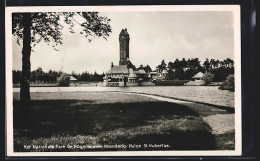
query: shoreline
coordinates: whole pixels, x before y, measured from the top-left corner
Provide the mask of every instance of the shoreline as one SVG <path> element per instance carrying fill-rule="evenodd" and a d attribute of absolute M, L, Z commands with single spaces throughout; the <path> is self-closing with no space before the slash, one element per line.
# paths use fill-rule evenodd
<path fill-rule="evenodd" d="M 197 101 L 185 98 L 179 98 L 177 97 L 164 95 L 160 94 L 144 92 L 129 91 L 126 89 L 131 87 L 124 88 L 126 87 L 101 87 L 103 88 L 92 87 L 82 88 L 78 87 L 74 87 L 73 90 L 69 90 L 72 88 L 65 87 L 61 87 L 55 88 L 51 87 L 41 88 L 36 87 L 31 89 L 31 93 L 45 93 L 43 92 L 50 93 L 65 93 L 84 92 L 109 92 L 128 93 L 145 95 L 150 96 L 161 97 L 164 99 L 172 99 L 178 101 L 183 101 L 197 103 L 212 106 L 217 107 L 221 109 L 226 109 L 231 111 L 229 112 L 234 112 L 235 107 L 231 106 L 215 104 L 210 103 L 201 101 Z M 13 93 L 20 93 L 20 92 L 17 87 L 17 89 L 13 89 Z M 125 91 L 119 90 L 121 89 L 125 89 Z M 163 87 L 166 88 L 168 87 Z"/>

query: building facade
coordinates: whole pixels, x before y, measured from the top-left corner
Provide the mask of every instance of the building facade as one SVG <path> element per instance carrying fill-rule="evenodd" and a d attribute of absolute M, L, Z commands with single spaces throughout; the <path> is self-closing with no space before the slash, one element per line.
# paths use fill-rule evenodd
<path fill-rule="evenodd" d="M 185 83 L 185 85 L 190 86 L 199 86 L 207 84 L 206 83 L 203 79 L 204 74 L 201 72 L 198 73 L 192 77 L 192 80 L 187 83 Z"/>
<path fill-rule="evenodd" d="M 140 82 L 153 80 L 156 76 L 157 80 L 164 80 L 167 73 L 167 71 L 157 71 L 154 73 L 146 73 L 143 69 L 137 70 L 135 70 L 131 67 L 132 63 L 130 62 L 129 55 L 129 47 L 130 37 L 127 31 L 127 29 L 122 29 L 119 35 L 119 43 L 120 47 L 119 52 L 119 65 L 115 65 L 111 62 L 111 67 L 106 73 L 104 78 L 103 79 L 104 86 L 137 86 L 142 84 Z"/>
<path fill-rule="evenodd" d="M 129 60 L 129 45 L 130 37 L 127 31 L 127 29 L 122 29 L 122 30 L 119 35 L 119 36 L 120 52 L 119 50 L 120 54 L 120 58 L 119 65 L 127 65 L 127 61 Z"/>
<path fill-rule="evenodd" d="M 129 66 L 130 61 L 129 58 L 129 45 L 130 37 L 127 31 L 127 29 L 122 29 L 122 30 L 119 35 L 119 46 L 120 44 L 119 53 L 119 57 L 120 55 L 119 61 L 119 65 L 113 65 L 113 63 L 111 63 L 111 67 L 107 72 L 104 78 L 103 77 L 104 86 L 137 86 L 140 80 L 136 73 L 138 71 L 135 71 L 131 68 Z"/>

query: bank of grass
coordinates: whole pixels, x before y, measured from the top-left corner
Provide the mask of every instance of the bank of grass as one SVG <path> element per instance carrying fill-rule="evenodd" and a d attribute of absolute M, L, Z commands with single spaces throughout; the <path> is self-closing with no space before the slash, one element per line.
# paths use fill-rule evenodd
<path fill-rule="evenodd" d="M 228 90 L 234 92 L 235 91 L 235 87 L 233 86 L 229 86 L 221 85 L 221 87 L 220 85 L 218 89 L 224 90 Z"/>
<path fill-rule="evenodd" d="M 82 81 L 79 81 L 75 82 L 71 82 L 70 85 L 71 87 L 80 86 L 84 87 L 84 86 L 88 87 L 86 86 L 101 86 L 102 84 L 102 82 L 94 82 Z M 30 87 L 59 87 L 58 83 L 30 83 Z M 20 86 L 20 84 L 13 84 L 13 88 L 19 88 Z"/>
<path fill-rule="evenodd" d="M 30 83 L 30 87 L 58 87 L 58 84 L 56 83 Z M 20 84 L 13 84 L 13 88 L 20 88 Z"/>
<path fill-rule="evenodd" d="M 182 86 L 186 83 L 190 81 L 188 80 L 167 80 L 163 81 L 153 81 L 153 83 L 157 86 Z"/>
<path fill-rule="evenodd" d="M 205 123 L 197 113 L 191 110 L 186 106 L 166 102 L 154 101 L 149 101 L 126 103 L 101 103 L 97 104 L 93 101 L 81 100 L 32 100 L 32 108 L 29 119 L 25 119 L 19 112 L 19 101 L 14 101 L 14 151 L 93 151 L 97 150 L 101 151 L 116 150 L 207 150 L 212 150 L 217 148 L 216 139 L 212 134 L 209 125 Z M 84 149 L 84 145 L 94 146 L 115 145 L 121 144 L 127 145 L 127 148 L 96 148 Z M 66 148 L 53 148 L 55 149 L 44 148 L 44 145 L 63 146 Z M 142 148 L 129 148 L 128 144 L 141 144 Z M 25 148 L 24 145 L 38 145 L 34 148 Z M 159 145 L 163 144 L 167 147 L 152 147 L 157 144 Z M 68 148 L 68 145 L 80 145 L 75 148 Z M 151 144 L 149 148 L 144 148 L 143 144 Z M 37 149 L 37 146 L 42 146 L 42 148 Z"/>
<path fill-rule="evenodd" d="M 229 110 L 225 110 L 214 107 L 207 105 L 194 103 L 190 104 L 188 103 L 184 105 L 196 113 L 207 122 L 209 122 L 212 127 L 213 125 L 213 129 L 212 128 L 211 130 L 215 137 L 216 143 L 216 149 L 219 150 L 234 150 L 235 148 L 235 134 L 234 119 L 229 119 L 231 118 L 226 116 L 234 115 L 234 111 L 230 112 Z M 216 128 L 218 128 L 218 131 L 220 131 L 220 133 L 216 133 L 212 130 Z M 229 126 L 233 126 L 233 130 L 230 130 Z M 210 118 L 213 117 L 213 119 L 209 120 L 206 118 Z M 215 120 L 214 121 L 214 118 L 215 116 Z M 220 119 L 218 120 L 216 120 L 216 119 Z"/>

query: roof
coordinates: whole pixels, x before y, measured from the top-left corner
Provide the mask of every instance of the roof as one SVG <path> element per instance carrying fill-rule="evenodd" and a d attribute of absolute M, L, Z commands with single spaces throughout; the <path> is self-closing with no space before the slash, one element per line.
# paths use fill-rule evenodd
<path fill-rule="evenodd" d="M 120 35 L 129 35 L 126 28 L 124 29 L 122 29 L 120 33 Z"/>
<path fill-rule="evenodd" d="M 136 78 L 137 76 L 134 72 L 132 68 L 129 68 L 129 73 L 130 73 L 128 77 L 131 78 Z"/>
<path fill-rule="evenodd" d="M 137 74 L 146 74 L 146 73 L 143 69 L 139 69 L 141 70 L 137 70 L 140 72 Z"/>
<path fill-rule="evenodd" d="M 128 65 L 121 65 L 117 66 L 113 66 L 107 73 L 112 74 L 128 74 L 129 72 L 127 66 Z"/>
<path fill-rule="evenodd" d="M 71 76 L 70 77 L 70 81 L 77 80 L 75 77 Z"/>
<path fill-rule="evenodd" d="M 198 73 L 191 78 L 201 78 L 205 75 L 201 72 Z"/>
<path fill-rule="evenodd" d="M 165 68 L 162 72 L 163 74 L 167 74 L 168 73 L 166 69 Z"/>

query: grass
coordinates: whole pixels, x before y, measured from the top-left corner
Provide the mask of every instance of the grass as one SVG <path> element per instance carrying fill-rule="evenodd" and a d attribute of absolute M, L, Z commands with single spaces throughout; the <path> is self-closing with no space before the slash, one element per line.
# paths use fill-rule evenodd
<path fill-rule="evenodd" d="M 221 86 L 220 85 L 218 89 L 224 90 L 228 90 L 234 92 L 235 91 L 235 87 L 233 86 L 225 86 L 223 83 Z"/>
<path fill-rule="evenodd" d="M 58 87 L 58 84 L 56 83 L 30 83 L 30 87 Z M 19 88 L 20 86 L 20 84 L 13 84 L 13 88 Z"/>
<path fill-rule="evenodd" d="M 215 140 L 210 131 L 210 127 L 202 121 L 202 120 L 197 114 L 181 105 L 174 105 L 170 103 L 162 102 L 158 102 L 128 103 L 124 104 L 120 103 L 108 104 L 91 104 L 91 102 L 74 100 L 50 101 L 38 101 L 32 101 L 32 108 L 30 121 L 24 119 L 17 110 L 19 102 L 14 100 L 14 145 L 15 151 L 38 151 L 37 149 L 24 149 L 24 145 L 96 145 L 135 144 L 166 144 L 170 147 L 163 150 L 196 150 L 203 149 L 207 150 L 215 148 Z M 126 148 L 124 149 L 104 149 L 107 150 L 137 150 Z M 38 149 L 41 151 L 51 151 L 51 149 Z M 60 151 L 70 151 L 71 149 L 64 148 Z M 151 150 L 152 148 L 141 149 L 144 150 Z M 59 149 L 54 149 L 54 151 L 59 151 Z"/>
<path fill-rule="evenodd" d="M 216 138 L 217 147 L 219 150 L 234 149 L 235 149 L 235 136 L 234 138 L 235 134 L 235 131 L 229 131 L 229 132 L 222 134 L 220 134 L 216 135 L 215 139 Z"/>
<path fill-rule="evenodd" d="M 31 111 L 29 119 L 25 119 L 19 111 L 19 93 L 14 93 L 14 152 L 35 151 L 98 151 L 125 150 L 129 151 L 134 150 L 200 150 L 233 149 L 233 143 L 234 133 L 220 135 L 216 136 L 212 134 L 210 126 L 203 121 L 202 117 L 217 114 L 226 114 L 226 111 L 217 111 L 217 108 L 193 103 L 185 104 L 177 104 L 158 101 L 154 99 L 142 96 L 130 95 L 120 93 L 100 92 L 70 92 L 61 94 L 55 93 L 31 93 Z M 140 148 L 133 146 L 138 144 L 142 146 Z M 148 147 L 144 147 L 146 143 Z M 224 148 L 221 144 L 225 144 Z M 133 145 L 130 148 L 129 144 Z M 121 146 L 120 148 L 114 146 Z"/>

